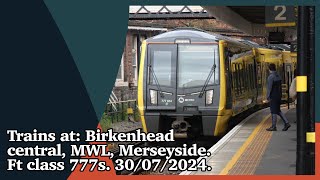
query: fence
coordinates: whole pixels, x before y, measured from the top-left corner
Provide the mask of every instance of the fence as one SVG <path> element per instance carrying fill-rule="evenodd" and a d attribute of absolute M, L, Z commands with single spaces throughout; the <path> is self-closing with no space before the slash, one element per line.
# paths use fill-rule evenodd
<path fill-rule="evenodd" d="M 137 101 L 135 100 L 129 100 L 125 101 L 121 101 L 110 103 L 112 102 L 107 103 L 106 110 L 105 108 L 105 113 L 110 121 L 111 121 L 111 123 L 127 120 L 135 121 L 139 120 L 139 116 L 137 106 Z"/>

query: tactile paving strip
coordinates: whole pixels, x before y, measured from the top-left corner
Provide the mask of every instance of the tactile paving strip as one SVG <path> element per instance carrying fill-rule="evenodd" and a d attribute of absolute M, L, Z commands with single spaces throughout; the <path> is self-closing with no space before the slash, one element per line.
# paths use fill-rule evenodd
<path fill-rule="evenodd" d="M 252 175 L 254 174 L 256 169 L 259 164 L 264 153 L 269 143 L 272 136 L 272 132 L 268 131 L 265 129 L 271 126 L 271 120 L 269 117 L 262 125 L 255 136 L 251 142 L 245 149 L 238 160 L 236 162 L 233 166 L 228 172 L 228 175 Z"/>

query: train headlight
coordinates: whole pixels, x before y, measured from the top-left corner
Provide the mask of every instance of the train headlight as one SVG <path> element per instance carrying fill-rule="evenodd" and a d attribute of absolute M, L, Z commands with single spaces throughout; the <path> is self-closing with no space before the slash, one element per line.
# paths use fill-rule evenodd
<path fill-rule="evenodd" d="M 150 94 L 151 104 L 155 104 L 156 106 L 158 98 L 158 96 L 157 98 L 158 94 L 158 91 L 154 90 L 150 90 Z"/>
<path fill-rule="evenodd" d="M 209 105 L 213 103 L 213 90 L 210 90 L 206 91 L 206 104 Z"/>

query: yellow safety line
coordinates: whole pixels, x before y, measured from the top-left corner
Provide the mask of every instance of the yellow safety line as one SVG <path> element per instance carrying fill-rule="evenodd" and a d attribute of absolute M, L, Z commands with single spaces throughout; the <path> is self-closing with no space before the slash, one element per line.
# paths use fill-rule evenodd
<path fill-rule="evenodd" d="M 227 175 L 228 173 L 236 163 L 241 156 L 244 152 L 247 147 L 248 147 L 263 125 L 263 123 L 272 115 L 269 115 L 265 117 L 254 130 L 252 133 L 241 147 L 224 168 L 219 174 L 220 175 Z"/>

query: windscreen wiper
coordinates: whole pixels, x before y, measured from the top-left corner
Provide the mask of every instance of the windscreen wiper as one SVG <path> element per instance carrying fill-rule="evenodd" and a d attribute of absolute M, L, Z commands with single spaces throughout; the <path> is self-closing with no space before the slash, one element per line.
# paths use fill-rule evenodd
<path fill-rule="evenodd" d="M 201 98 L 203 95 L 206 88 L 209 83 L 211 77 L 213 73 L 215 73 L 216 66 L 215 61 L 215 50 L 214 53 L 214 64 L 213 64 L 209 73 L 203 86 L 200 92 L 199 97 Z"/>
<path fill-rule="evenodd" d="M 163 98 L 164 96 L 163 95 L 163 91 L 162 93 L 161 87 L 159 83 L 155 73 L 152 66 L 150 65 L 149 64 L 149 69 L 151 72 L 155 81 L 156 85 L 161 97 Z"/>

